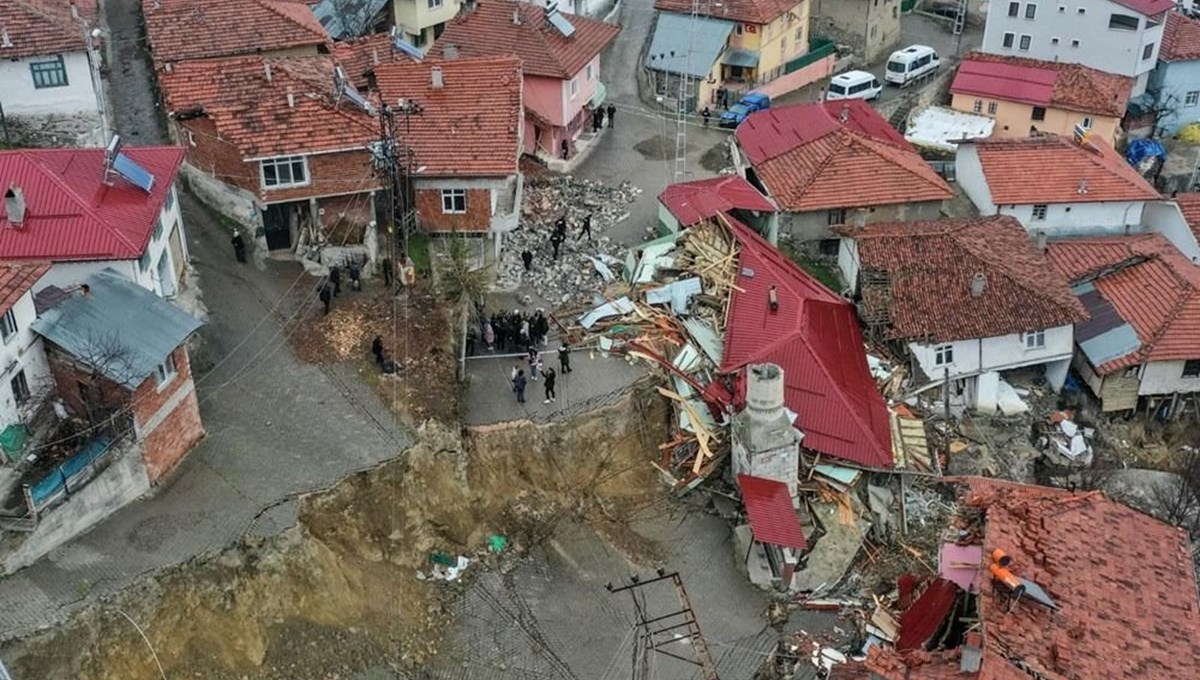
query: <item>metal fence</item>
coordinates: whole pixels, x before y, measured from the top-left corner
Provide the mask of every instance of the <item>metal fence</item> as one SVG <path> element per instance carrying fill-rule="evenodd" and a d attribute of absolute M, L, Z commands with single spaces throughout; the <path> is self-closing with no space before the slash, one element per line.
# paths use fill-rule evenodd
<path fill-rule="evenodd" d="M 810 39 L 807 53 L 786 63 L 784 73 L 792 73 L 820 60 L 836 52 L 836 44 L 832 39 L 822 36 L 812 35 Z"/>
<path fill-rule="evenodd" d="M 30 513 L 34 517 L 83 487 L 103 469 L 109 458 L 106 454 L 113 450 L 113 440 L 107 436 L 101 436 L 91 440 L 78 452 L 59 465 L 45 477 L 28 488 L 26 499 Z"/>

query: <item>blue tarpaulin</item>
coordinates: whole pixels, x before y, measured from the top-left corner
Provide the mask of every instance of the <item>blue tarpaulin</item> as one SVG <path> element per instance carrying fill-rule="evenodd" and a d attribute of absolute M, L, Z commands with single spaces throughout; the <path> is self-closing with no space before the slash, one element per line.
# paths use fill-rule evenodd
<path fill-rule="evenodd" d="M 1164 145 L 1159 140 L 1147 139 L 1134 139 L 1129 142 L 1126 152 L 1126 158 L 1129 163 L 1136 167 L 1144 160 L 1149 157 L 1157 157 L 1165 160 L 1166 152 Z"/>
<path fill-rule="evenodd" d="M 77 453 L 65 461 L 43 479 L 32 486 L 29 492 L 34 504 L 39 509 L 49 503 L 60 491 L 74 489 L 85 481 L 86 469 L 109 448 L 111 441 L 108 437 L 101 436 L 92 440 Z"/>

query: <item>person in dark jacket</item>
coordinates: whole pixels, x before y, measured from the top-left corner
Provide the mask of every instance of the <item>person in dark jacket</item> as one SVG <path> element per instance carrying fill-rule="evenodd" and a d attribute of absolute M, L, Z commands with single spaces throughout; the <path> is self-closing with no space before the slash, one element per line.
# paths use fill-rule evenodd
<path fill-rule="evenodd" d="M 558 231 L 555 231 L 550 240 L 553 251 L 553 261 L 558 262 L 560 247 L 563 242 L 564 238 Z"/>
<path fill-rule="evenodd" d="M 319 298 L 324 306 L 324 313 L 326 316 L 330 312 L 333 293 L 333 286 L 328 281 L 322 285 L 319 294 Z"/>
<path fill-rule="evenodd" d="M 608 127 L 610 128 L 614 127 L 614 123 L 616 108 L 613 104 L 609 104 L 606 111 L 608 120 Z"/>
<path fill-rule="evenodd" d="M 572 372 L 570 364 L 570 348 L 568 343 L 565 340 L 561 345 L 558 351 L 558 356 L 560 364 L 560 370 L 563 374 Z"/>
<path fill-rule="evenodd" d="M 329 281 L 333 286 L 333 295 L 337 295 L 340 294 L 340 283 L 341 275 L 340 268 L 336 265 L 332 265 L 329 270 Z"/>
<path fill-rule="evenodd" d="M 381 266 L 385 284 L 388 289 L 391 289 L 393 284 L 393 264 L 391 258 L 384 258 Z"/>
<path fill-rule="evenodd" d="M 526 272 L 531 271 L 531 267 L 533 260 L 533 253 L 527 249 L 521 252 L 521 258 Z"/>
<path fill-rule="evenodd" d="M 362 291 L 361 280 L 361 265 L 356 261 L 352 261 L 348 267 L 348 272 L 351 290 L 358 291 Z"/>
<path fill-rule="evenodd" d="M 555 387 L 556 379 L 556 373 L 552 367 L 546 367 L 543 372 L 545 398 L 543 403 L 553 403 L 556 399 Z"/>
<path fill-rule="evenodd" d="M 371 350 L 377 364 L 377 365 L 382 366 L 383 360 L 384 344 L 381 336 L 377 335 L 373 341 Z"/>
<path fill-rule="evenodd" d="M 246 263 L 246 245 L 244 239 L 239 231 L 235 230 L 232 237 L 231 242 L 235 252 L 235 257 L 239 263 Z"/>
<path fill-rule="evenodd" d="M 527 383 L 526 380 L 524 370 L 518 370 L 516 376 L 513 380 L 513 390 L 517 397 L 518 403 L 523 404 L 525 403 L 525 391 Z"/>
<path fill-rule="evenodd" d="M 580 232 L 580 237 L 586 237 L 589 242 L 592 240 L 592 214 L 588 213 L 583 220 Z"/>

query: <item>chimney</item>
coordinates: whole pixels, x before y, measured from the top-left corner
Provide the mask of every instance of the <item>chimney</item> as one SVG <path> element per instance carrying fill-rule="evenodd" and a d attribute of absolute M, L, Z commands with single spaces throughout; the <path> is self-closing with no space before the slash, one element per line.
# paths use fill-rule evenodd
<path fill-rule="evenodd" d="M 849 107 L 848 103 L 844 102 L 842 103 L 840 112 L 839 116 L 839 120 L 843 123 L 847 123 L 849 116 Z"/>
<path fill-rule="evenodd" d="M 292 89 L 289 87 L 287 91 L 287 100 L 289 108 L 294 108 L 295 104 L 295 98 Z"/>
<path fill-rule="evenodd" d="M 1047 233 L 1043 230 L 1038 230 L 1036 236 L 1036 243 L 1037 247 L 1040 252 L 1045 253 L 1047 249 Z"/>
<path fill-rule="evenodd" d="M 264 59 L 264 70 L 265 78 L 268 83 L 272 82 L 272 71 L 270 63 Z"/>
<path fill-rule="evenodd" d="M 7 218 L 10 224 L 14 227 L 20 227 L 24 224 L 26 213 L 26 204 L 22 189 L 14 183 L 11 183 L 5 194 L 5 209 Z"/>
<path fill-rule="evenodd" d="M 440 66 L 433 66 L 431 69 L 431 85 L 433 89 L 441 89 L 444 84 L 443 74 Z"/>
<path fill-rule="evenodd" d="M 978 298 L 982 296 L 986 287 L 987 279 L 986 275 L 981 272 L 975 274 L 970 284 L 970 293 L 973 298 Z"/>
<path fill-rule="evenodd" d="M 766 363 L 768 364 L 754 364 L 747 367 L 746 398 L 746 411 L 752 419 L 764 422 L 769 422 L 784 414 L 785 397 L 783 371 L 779 365 Z"/>
<path fill-rule="evenodd" d="M 776 286 L 772 285 L 769 289 L 768 294 L 768 301 L 769 307 L 772 312 L 778 311 L 779 305 Z"/>
<path fill-rule="evenodd" d="M 520 25 L 521 23 L 519 8 L 515 7 L 513 9 L 512 20 L 514 25 Z"/>
<path fill-rule="evenodd" d="M 90 285 L 85 283 L 80 285 L 80 290 L 83 296 L 90 296 L 91 292 Z"/>
<path fill-rule="evenodd" d="M 72 18 L 76 21 L 80 21 L 80 16 L 78 8 L 73 0 L 70 3 L 70 11 Z"/>
<path fill-rule="evenodd" d="M 372 53 L 372 65 L 379 65 L 380 62 L 377 48 L 373 48 Z"/>
<path fill-rule="evenodd" d="M 4 28 L 0 28 L 0 48 L 10 48 L 14 47 L 8 32 L 7 27 L 2 27 Z"/>
<path fill-rule="evenodd" d="M 448 61 L 452 60 L 456 60 L 460 57 L 457 45 L 451 44 L 447 44 L 443 49 L 443 59 Z"/>
<path fill-rule="evenodd" d="M 1088 193 L 1088 184 L 1086 178 L 1085 179 L 1081 179 L 1078 187 L 1077 191 L 1080 195 L 1084 195 Z"/>

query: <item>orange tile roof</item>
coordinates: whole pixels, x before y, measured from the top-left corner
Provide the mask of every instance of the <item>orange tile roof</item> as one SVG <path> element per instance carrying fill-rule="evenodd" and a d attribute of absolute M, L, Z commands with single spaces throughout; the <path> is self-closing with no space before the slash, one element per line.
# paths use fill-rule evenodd
<path fill-rule="evenodd" d="M 1200 242 L 1200 192 L 1189 192 L 1185 193 L 1180 193 L 1171 199 L 1176 202 L 1184 218 L 1193 234 Z"/>
<path fill-rule="evenodd" d="M 1188 537 L 1183 531 L 1110 499 L 1097 492 L 1080 493 L 979 478 L 968 478 L 962 504 L 985 510 L 984 561 L 993 549 L 1003 549 L 1013 560 L 1011 572 L 1044 588 L 1060 607 L 1057 612 L 1023 599 L 1010 608 L 991 578 L 983 578 L 978 603 L 985 648 L 979 674 L 960 673 L 957 650 L 900 654 L 892 650 L 872 650 L 866 665 L 885 680 L 937 680 L 966 677 L 975 680 L 1027 680 L 1034 676 L 1050 680 L 1135 680 L 1200 677 L 1200 610 Z"/>
<path fill-rule="evenodd" d="M 880 305 L 890 320 L 888 334 L 893 339 L 943 342 L 999 336 L 1074 324 L 1087 318 L 1086 311 L 1068 286 L 1066 278 L 1054 270 L 1017 220 L 1006 215 L 981 218 L 871 224 L 863 228 L 843 227 L 837 231 L 856 242 L 861 270 L 886 274 L 886 282 L 872 286 L 864 281 L 864 305 Z M 987 277 L 981 296 L 972 297 L 971 284 L 977 273 Z M 871 295 L 867 287 L 883 289 L 879 295 Z"/>
<path fill-rule="evenodd" d="M 1159 54 L 1159 60 L 1168 62 L 1200 59 L 1200 21 L 1189 17 L 1179 12 L 1169 12 L 1163 34 L 1162 43 Z"/>
<path fill-rule="evenodd" d="M 0 315 L 7 313 L 32 286 L 49 270 L 50 266 L 49 262 L 13 262 L 0 264 Z"/>
<path fill-rule="evenodd" d="M 410 62 L 414 60 L 406 54 L 394 48 L 390 35 L 383 33 L 333 43 L 332 54 L 345 71 L 355 85 L 361 89 L 367 87 L 367 74 L 371 72 L 377 64 L 389 62 Z"/>
<path fill-rule="evenodd" d="M 142 0 L 147 33 L 154 60 L 159 65 L 169 62 L 259 53 L 298 47 L 323 45 L 331 39 L 306 3 L 301 0 Z"/>
<path fill-rule="evenodd" d="M 98 12 L 97 0 L 79 0 L 76 4 L 81 19 L 77 20 L 71 15 L 70 0 L 0 0 L 0 30 L 13 46 L 0 48 L 0 57 L 14 59 L 86 50 L 83 21 L 95 26 Z"/>
<path fill-rule="evenodd" d="M 563 15 L 576 29 L 571 37 L 565 37 L 547 21 L 545 9 L 533 4 L 503 0 L 480 0 L 473 10 L 465 10 L 445 25 L 445 30 L 429 51 L 429 56 L 442 57 L 447 44 L 457 46 L 460 57 L 517 56 L 522 60 L 524 74 L 564 79 L 572 78 L 612 42 L 620 31 L 620 26 L 577 15 Z M 521 22 L 514 24 L 514 12 Z"/>
<path fill-rule="evenodd" d="M 737 140 L 747 152 L 757 174 L 782 210 L 796 212 L 945 200 L 954 196 L 953 190 L 902 137 L 871 132 L 888 124 L 866 104 L 852 100 L 844 104 L 849 114 L 844 122 L 834 110 L 844 105 L 806 104 L 779 107 L 753 114 L 737 129 Z M 773 132 L 771 149 L 749 148 L 755 140 L 765 137 L 765 127 Z M 863 122 L 863 116 L 875 119 Z"/>
<path fill-rule="evenodd" d="M 1054 79 L 1047 105 L 1058 108 L 1101 115 L 1120 117 L 1124 115 L 1133 84 L 1132 78 L 1114 74 L 1074 63 L 1048 61 L 1019 57 L 973 52 L 964 57 L 962 64 L 994 64 L 1012 67 L 1033 69 L 1054 73 Z M 955 93 L 960 81 L 957 77 L 950 90 Z M 977 94 L 989 95 L 986 91 Z M 1004 95 L 995 98 L 1005 99 Z"/>
<path fill-rule="evenodd" d="M 523 90 L 520 60 L 514 56 L 502 57 L 381 64 L 375 67 L 376 82 L 383 101 L 395 102 L 402 98 L 414 101 L 423 108 L 423 114 L 410 116 L 398 126 L 414 149 L 417 164 L 426 166 L 426 175 L 504 176 L 516 174 L 521 150 L 520 137 L 523 125 Z M 443 86 L 437 89 L 431 85 L 433 69 L 441 69 Z"/>
<path fill-rule="evenodd" d="M 701 3 L 701 14 L 718 19 L 764 25 L 802 4 L 804 0 L 724 0 L 718 3 Z M 657 0 L 654 5 L 657 10 L 689 14 L 693 11 L 693 0 Z M 797 18 L 802 15 L 797 11 Z"/>
<path fill-rule="evenodd" d="M 1148 361 L 1174 361 L 1200 358 L 1200 267 L 1190 262 L 1164 237 L 1158 234 L 1076 239 L 1050 243 L 1048 250 L 1049 260 L 1063 275 L 1076 282 L 1091 281 L 1099 292 L 1134 329 L 1141 344 L 1139 349 L 1095 368 L 1102 375 Z"/>
<path fill-rule="evenodd" d="M 169 114 L 177 116 L 206 115 L 214 121 L 220 134 L 238 147 L 244 158 L 259 158 L 292 154 L 363 148 L 368 141 L 378 137 L 378 119 L 338 95 L 334 88 L 334 59 L 328 56 L 273 58 L 253 56 L 181 62 L 169 72 L 159 72 L 159 82 Z M 292 106 L 288 100 L 289 92 L 292 96 Z"/>
<path fill-rule="evenodd" d="M 1010 205 L 1155 200 L 1159 198 L 1158 192 L 1104 140 L 1094 136 L 1088 141 L 1092 148 L 1084 148 L 1071 139 L 1049 134 L 1043 134 L 1031 137 L 1001 139 L 989 138 L 968 141 L 977 151 L 993 204 Z"/>

